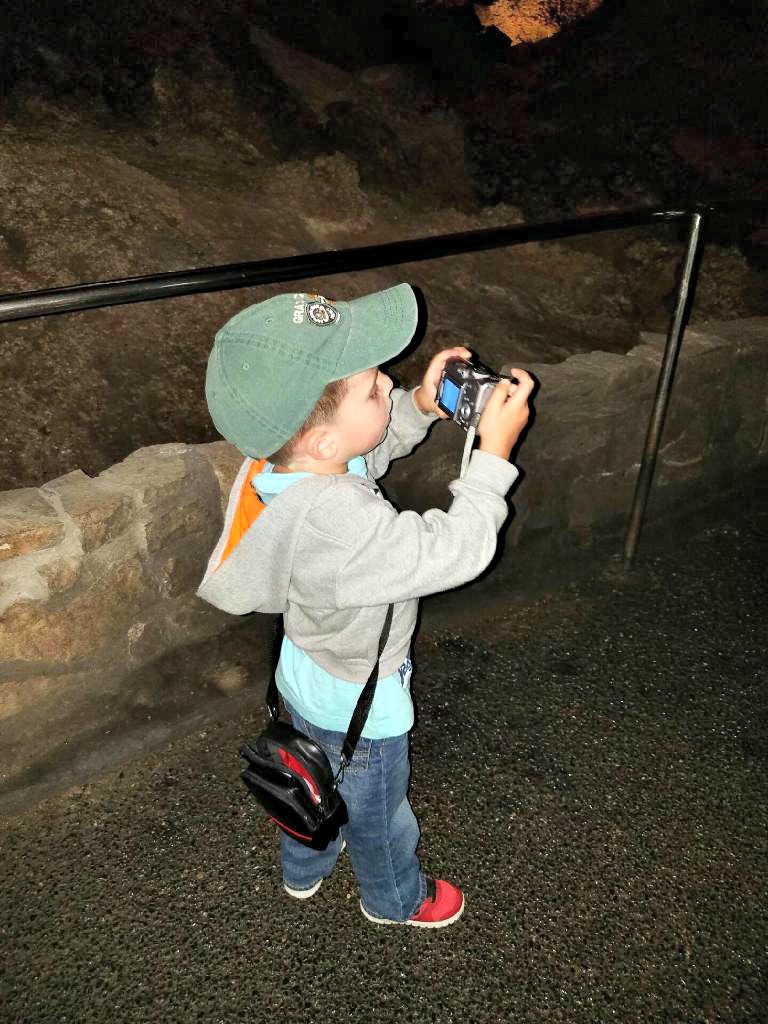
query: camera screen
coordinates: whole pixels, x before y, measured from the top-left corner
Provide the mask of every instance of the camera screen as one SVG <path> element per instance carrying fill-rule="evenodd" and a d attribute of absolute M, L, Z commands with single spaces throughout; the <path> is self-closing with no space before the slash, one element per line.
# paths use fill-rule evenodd
<path fill-rule="evenodd" d="M 456 409 L 461 390 L 454 382 L 446 377 L 443 382 L 439 399 L 441 405 L 452 415 Z"/>

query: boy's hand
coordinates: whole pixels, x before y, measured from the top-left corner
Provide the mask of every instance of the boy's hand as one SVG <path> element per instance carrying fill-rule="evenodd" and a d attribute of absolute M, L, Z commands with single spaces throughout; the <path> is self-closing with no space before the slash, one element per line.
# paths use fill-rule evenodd
<path fill-rule="evenodd" d="M 425 414 L 436 413 L 441 419 L 448 419 L 447 415 L 440 410 L 436 403 L 437 388 L 446 362 L 450 359 L 471 359 L 471 353 L 469 349 L 462 347 L 454 347 L 440 352 L 432 359 L 419 386 L 414 392 L 413 398 L 418 409 Z"/>
<path fill-rule="evenodd" d="M 489 398 L 479 422 L 480 450 L 486 451 L 508 460 L 511 452 L 527 422 L 529 413 L 528 399 L 535 383 L 526 371 L 515 368 L 510 371 L 511 376 L 517 379 L 517 384 L 504 379 L 497 384 Z"/>

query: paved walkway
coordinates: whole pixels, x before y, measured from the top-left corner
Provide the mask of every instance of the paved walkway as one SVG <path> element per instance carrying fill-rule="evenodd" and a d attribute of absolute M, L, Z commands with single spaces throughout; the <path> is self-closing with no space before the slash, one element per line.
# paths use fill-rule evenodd
<path fill-rule="evenodd" d="M 347 860 L 310 902 L 293 902 L 281 890 L 275 836 L 237 780 L 237 743 L 259 727 L 257 705 L 249 722 L 219 721 L 148 759 L 45 803 L 7 825 L 2 838 L 0 1021 L 18 1024 L 112 1022 L 292 1024 L 296 1022 L 564 1022 L 759 1024 L 768 1020 L 766 893 L 768 889 L 768 746 L 766 725 L 764 517 L 736 510 L 714 527 L 694 529 L 687 543 L 644 556 L 628 581 L 600 573 L 533 600 L 477 600 L 466 590 L 463 623 L 427 617 L 416 652 L 419 725 L 413 736 L 413 802 L 422 823 L 424 867 L 462 883 L 468 900 L 463 920 L 442 932 L 376 927 L 363 920 Z"/>

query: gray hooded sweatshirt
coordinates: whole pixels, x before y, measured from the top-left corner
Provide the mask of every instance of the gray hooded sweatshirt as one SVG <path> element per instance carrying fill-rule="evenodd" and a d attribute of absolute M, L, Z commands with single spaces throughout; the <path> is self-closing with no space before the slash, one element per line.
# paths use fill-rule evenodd
<path fill-rule="evenodd" d="M 383 497 L 375 480 L 385 472 L 391 460 L 408 454 L 425 436 L 437 416 L 424 416 L 413 403 L 412 392 L 392 391 L 393 411 L 385 439 L 365 457 L 370 480 L 354 474 L 308 476 L 273 497 L 222 563 L 222 559 L 243 486 L 255 463 L 246 459 L 232 488 L 222 534 L 197 593 L 204 600 L 229 613 L 241 615 L 253 612 L 283 613 L 285 634 L 320 666 L 342 680 L 365 682 L 374 664 L 387 606 L 394 603 L 392 629 L 380 662 L 380 676 L 394 672 L 406 659 L 416 621 L 418 598 L 456 587 L 475 578 L 489 563 L 495 551 L 498 531 L 509 513 L 505 495 L 519 474 L 514 466 L 493 454 L 474 450 L 465 476 L 448 484 L 453 500 L 448 511 L 431 509 L 420 515 L 410 511 L 399 512 Z"/>

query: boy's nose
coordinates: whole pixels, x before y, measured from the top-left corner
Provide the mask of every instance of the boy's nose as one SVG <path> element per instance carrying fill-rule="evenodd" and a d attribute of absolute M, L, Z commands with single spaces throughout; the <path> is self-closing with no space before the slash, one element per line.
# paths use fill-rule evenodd
<path fill-rule="evenodd" d="M 382 379 L 382 385 L 386 388 L 386 392 L 389 396 L 393 388 L 393 380 L 386 374 L 380 371 L 379 372 Z"/>

